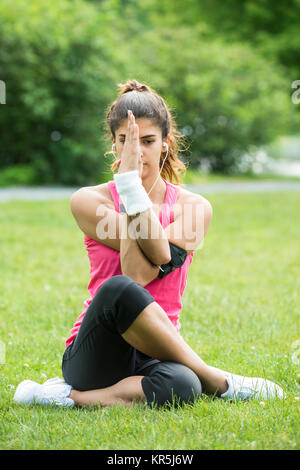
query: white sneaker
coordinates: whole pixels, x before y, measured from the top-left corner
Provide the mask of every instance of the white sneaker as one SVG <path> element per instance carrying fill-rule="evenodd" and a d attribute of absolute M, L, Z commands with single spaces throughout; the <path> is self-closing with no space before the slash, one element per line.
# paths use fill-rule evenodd
<path fill-rule="evenodd" d="M 74 401 L 69 397 L 72 387 L 58 377 L 47 380 L 43 385 L 30 380 L 26 380 L 20 383 L 17 388 L 14 397 L 15 402 L 21 405 L 27 405 L 34 404 L 45 405 L 54 404 L 60 406 L 67 406 L 71 407 L 74 406 Z"/>
<path fill-rule="evenodd" d="M 276 398 L 281 399 L 286 397 L 286 395 L 281 387 L 274 383 L 266 379 L 260 378 L 254 378 L 246 377 L 222 371 L 225 375 L 229 386 L 227 391 L 221 395 L 221 398 L 225 398 L 233 401 L 242 400 L 242 401 L 252 399 L 265 399 Z"/>

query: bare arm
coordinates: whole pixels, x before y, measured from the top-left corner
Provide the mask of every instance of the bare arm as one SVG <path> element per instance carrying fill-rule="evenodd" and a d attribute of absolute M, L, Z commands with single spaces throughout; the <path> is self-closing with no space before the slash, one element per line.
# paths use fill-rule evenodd
<path fill-rule="evenodd" d="M 146 285 L 158 276 L 159 268 L 151 263 L 144 254 L 140 248 L 135 238 L 133 238 L 130 229 L 130 221 L 127 214 L 122 214 L 120 218 L 120 230 L 121 234 L 120 243 L 120 260 L 122 272 L 138 282 L 143 286 Z"/>
<path fill-rule="evenodd" d="M 135 227 L 134 218 L 123 213 L 119 214 L 115 209 L 111 200 L 110 195 L 106 195 L 107 189 L 104 184 L 102 188 L 84 187 L 74 193 L 71 198 L 70 204 L 73 215 L 79 227 L 85 235 L 115 250 L 120 251 L 121 271 L 144 286 L 148 284 L 158 276 L 159 270 L 158 266 L 165 263 L 153 263 L 142 251 L 135 237 L 127 236 L 129 223 L 134 222 L 131 228 Z M 188 254 L 197 249 L 208 231 L 212 216 L 212 208 L 209 202 L 202 196 L 187 192 L 183 196 L 181 204 L 176 204 L 173 223 L 167 226 L 164 231 L 168 241 L 186 250 Z"/>
<path fill-rule="evenodd" d="M 207 234 L 213 214 L 213 210 L 209 201 L 203 197 L 197 194 L 186 192 L 183 198 L 182 204 L 176 206 L 176 210 L 174 214 L 174 221 L 165 228 L 166 235 L 169 241 L 186 250 L 188 255 L 199 247 Z"/>
<path fill-rule="evenodd" d="M 151 208 L 135 216 L 127 216 L 131 229 L 131 234 L 136 240 L 140 248 L 145 255 L 153 264 L 158 265 L 165 264 L 169 262 L 171 258 L 169 244 L 167 234 L 161 225 L 159 220 L 152 208 Z"/>
<path fill-rule="evenodd" d="M 121 267 L 123 274 L 127 275 L 144 286 L 157 277 L 159 271 L 158 267 L 152 265 L 142 252 L 136 240 L 127 236 L 128 232 L 128 218 L 127 214 L 119 214 L 112 206 L 111 201 L 98 191 L 92 188 L 84 187 L 75 192 L 71 198 L 70 205 L 72 213 L 79 227 L 85 235 L 115 250 L 120 251 L 120 255 Z"/>
<path fill-rule="evenodd" d="M 171 258 L 169 245 L 167 236 L 161 224 L 152 207 L 135 216 L 128 216 L 129 223 L 133 228 L 132 233 L 138 244 L 145 255 L 153 264 L 158 265 L 164 264 L 169 262 Z M 119 167 L 118 174 L 126 173 L 136 169 L 141 177 L 142 165 L 139 141 L 139 128 L 132 113 L 128 111 L 128 131 L 122 153 Z"/>

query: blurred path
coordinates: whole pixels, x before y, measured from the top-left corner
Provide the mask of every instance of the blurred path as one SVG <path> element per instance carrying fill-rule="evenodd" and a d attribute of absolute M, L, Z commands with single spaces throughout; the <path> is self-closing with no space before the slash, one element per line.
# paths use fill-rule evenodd
<path fill-rule="evenodd" d="M 300 191 L 300 181 L 250 181 L 248 182 L 224 182 L 216 183 L 194 184 L 187 184 L 186 189 L 196 193 L 205 194 L 210 194 L 220 192 L 234 192 L 238 193 L 243 192 L 260 192 L 283 191 Z M 16 186 L 14 187 L 0 188 L 0 202 L 15 200 L 24 201 L 38 201 L 60 199 L 68 199 L 74 191 L 78 190 L 78 187 L 27 187 Z"/>
<path fill-rule="evenodd" d="M 0 202 L 8 201 L 12 200 L 27 201 L 38 201 L 58 199 L 65 199 L 69 198 L 72 193 L 78 189 L 77 187 L 42 187 L 16 186 L 12 187 L 0 188 Z"/>
<path fill-rule="evenodd" d="M 194 184 L 187 185 L 187 189 L 193 192 L 204 194 L 210 194 L 220 192 L 234 192 L 238 193 L 243 192 L 267 192 L 290 191 L 300 191 L 300 181 L 250 181 L 248 182 L 224 182 L 216 183 Z"/>

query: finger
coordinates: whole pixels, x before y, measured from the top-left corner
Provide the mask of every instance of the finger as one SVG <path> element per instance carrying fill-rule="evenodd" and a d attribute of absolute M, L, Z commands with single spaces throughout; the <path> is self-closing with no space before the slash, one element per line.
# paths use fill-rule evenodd
<path fill-rule="evenodd" d="M 137 124 L 134 124 L 133 127 L 133 139 L 134 141 L 138 141 L 139 137 L 139 128 Z"/>
<path fill-rule="evenodd" d="M 136 123 L 134 114 L 133 114 L 131 110 L 130 112 L 130 116 L 132 129 L 133 134 L 137 131 L 139 131 L 138 125 Z"/>
<path fill-rule="evenodd" d="M 131 141 L 131 123 L 130 110 L 128 110 L 128 117 L 127 134 L 126 139 L 125 144 L 126 142 L 127 141 Z"/>
<path fill-rule="evenodd" d="M 133 113 L 132 112 L 131 110 L 130 113 L 130 120 L 132 125 L 136 124 L 135 123 L 135 117 Z"/>
<path fill-rule="evenodd" d="M 134 125 L 135 125 L 134 121 L 134 117 L 132 111 L 130 111 L 129 118 L 129 122 L 130 136 L 130 140 L 131 142 L 134 137 Z"/>

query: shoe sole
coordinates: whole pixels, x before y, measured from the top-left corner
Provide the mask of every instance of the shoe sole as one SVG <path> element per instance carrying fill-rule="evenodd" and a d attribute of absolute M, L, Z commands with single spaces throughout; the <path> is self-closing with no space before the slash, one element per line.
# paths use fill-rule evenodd
<path fill-rule="evenodd" d="M 37 384 L 33 381 L 29 380 L 25 380 L 19 384 L 16 390 L 14 397 L 14 401 L 19 404 L 21 405 L 28 404 L 33 404 L 33 400 L 32 393 L 30 397 L 28 387 L 27 385 L 32 384 Z"/>

